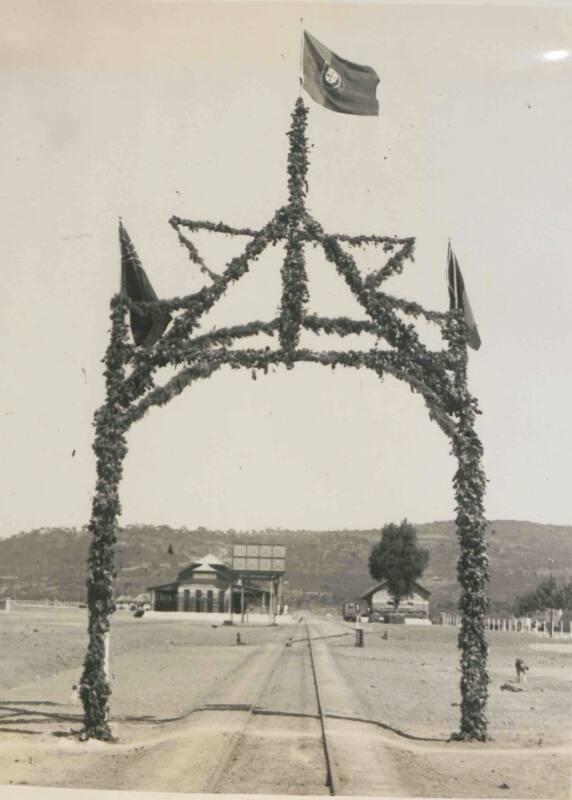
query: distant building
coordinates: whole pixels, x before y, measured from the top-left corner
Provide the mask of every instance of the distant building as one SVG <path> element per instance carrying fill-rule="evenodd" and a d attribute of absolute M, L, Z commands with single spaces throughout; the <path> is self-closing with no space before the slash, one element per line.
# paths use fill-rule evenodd
<path fill-rule="evenodd" d="M 415 583 L 413 592 L 409 595 L 401 599 L 397 612 L 409 617 L 414 617 L 429 618 L 429 599 L 431 592 L 418 583 Z M 384 580 L 372 587 L 359 598 L 366 601 L 370 610 L 379 612 L 383 614 L 395 613 L 395 604 L 393 598 L 387 588 L 387 581 Z"/>
<path fill-rule="evenodd" d="M 136 607 L 144 607 L 145 605 L 149 606 L 149 597 L 145 593 L 138 596 L 120 595 L 115 601 L 116 606 L 119 610 L 132 609 Z"/>
<path fill-rule="evenodd" d="M 240 612 L 241 608 L 242 588 L 238 574 L 212 554 L 206 556 L 182 569 L 174 582 L 148 587 L 151 594 L 151 608 L 156 611 L 173 611 L 211 613 L 216 612 L 221 613 Z M 268 604 L 268 591 L 256 586 L 244 585 L 245 608 L 255 604 L 263 607 Z"/>

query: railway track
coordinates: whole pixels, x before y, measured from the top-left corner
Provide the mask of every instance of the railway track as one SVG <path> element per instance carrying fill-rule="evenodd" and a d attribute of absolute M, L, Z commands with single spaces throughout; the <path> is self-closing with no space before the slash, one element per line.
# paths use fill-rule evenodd
<path fill-rule="evenodd" d="M 322 740 L 326 765 L 326 784 L 328 787 L 331 795 L 339 794 L 340 783 L 338 777 L 337 770 L 333 759 L 330 745 L 328 740 L 327 723 L 325 711 L 320 690 L 319 680 L 314 655 L 311 632 L 306 622 L 306 630 L 308 641 L 308 645 L 316 695 L 319 716 L 322 736 Z"/>
<path fill-rule="evenodd" d="M 304 624 L 277 631 L 263 645 L 249 645 L 248 638 L 237 666 L 209 688 L 193 707 L 174 719 L 157 720 L 145 729 L 145 735 L 134 744 L 116 744 L 105 768 L 85 775 L 86 784 L 102 789 L 119 784 L 125 789 L 229 794 L 358 795 L 396 796 L 404 794 L 386 742 L 388 731 L 381 731 L 374 720 L 367 720 L 353 689 L 339 671 L 331 646 L 353 647 L 352 629 L 329 621 L 311 620 Z"/>
<path fill-rule="evenodd" d="M 319 766 L 323 780 L 313 777 L 314 793 L 339 794 L 340 786 L 328 736 L 328 725 L 322 695 L 319 672 L 315 659 L 310 626 L 306 621 L 304 628 L 305 635 L 284 641 L 281 648 L 258 687 L 255 697 L 245 710 L 241 726 L 229 739 L 227 747 L 208 782 L 205 791 L 209 793 L 233 792 L 244 793 L 252 790 L 252 776 L 247 777 L 245 786 L 241 777 L 241 764 L 246 764 L 251 757 L 253 750 L 258 750 L 259 739 L 268 737 L 268 730 L 259 725 L 261 717 L 273 718 L 271 725 L 275 726 L 276 717 L 281 716 L 305 721 L 305 729 L 292 732 L 295 739 L 298 732 L 302 750 L 308 750 L 308 738 L 320 742 L 319 757 L 314 745 L 312 757 L 314 777 L 317 760 L 322 762 Z M 280 691 L 280 683 L 292 681 L 293 670 L 285 669 L 284 660 L 294 658 L 298 661 L 295 666 L 297 684 L 293 688 L 301 692 L 302 707 L 297 710 L 268 709 L 265 705 L 265 699 L 273 700 Z M 278 757 L 267 754 L 272 767 L 274 780 L 279 779 L 281 767 L 287 774 L 288 766 Z M 289 759 L 296 761 L 296 742 L 288 741 Z M 283 734 L 288 740 L 288 733 L 281 724 Z M 291 645 L 296 645 L 299 656 Z M 288 790 L 286 781 L 283 790 Z M 311 680 L 304 679 L 310 674 Z"/>
<path fill-rule="evenodd" d="M 382 735 L 382 728 L 391 729 L 367 718 L 351 688 L 339 673 L 329 650 L 329 644 L 354 634 L 354 626 L 332 622 L 304 622 L 304 636 L 296 635 L 284 642 L 258 685 L 256 695 L 247 709 L 242 709 L 241 722 L 231 737 L 204 790 L 210 793 L 239 793 L 322 794 L 326 795 L 357 794 L 400 795 L 403 789 L 398 769 Z"/>

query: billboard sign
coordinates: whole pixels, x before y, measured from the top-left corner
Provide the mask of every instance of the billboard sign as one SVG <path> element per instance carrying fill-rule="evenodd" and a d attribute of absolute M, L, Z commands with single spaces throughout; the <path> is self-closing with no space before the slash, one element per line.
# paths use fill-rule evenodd
<path fill-rule="evenodd" d="M 286 547 L 282 545 L 252 544 L 237 544 L 233 546 L 232 567 L 234 571 L 244 574 L 253 574 L 280 575 L 285 573 L 286 565 Z"/>

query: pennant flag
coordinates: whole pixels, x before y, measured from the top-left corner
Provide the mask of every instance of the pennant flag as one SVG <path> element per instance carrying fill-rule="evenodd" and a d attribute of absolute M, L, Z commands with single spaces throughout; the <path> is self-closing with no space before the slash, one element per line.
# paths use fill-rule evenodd
<path fill-rule="evenodd" d="M 481 340 L 472 310 L 469 301 L 464 282 L 457 259 L 449 242 L 447 272 L 450 306 L 451 310 L 461 309 L 463 311 L 467 334 L 467 342 L 470 347 L 477 350 L 481 347 Z"/>
<path fill-rule="evenodd" d="M 328 109 L 341 113 L 372 116 L 379 114 L 379 107 L 376 95 L 376 89 L 380 79 L 371 67 L 359 65 L 348 61 L 338 56 L 304 30 L 303 37 L 303 51 L 302 66 L 303 70 L 302 85 L 314 101 Z"/>
<path fill-rule="evenodd" d="M 146 302 L 159 300 L 143 268 L 129 235 L 121 222 L 119 230 L 121 253 L 121 294 L 134 302 L 141 301 Z M 162 335 L 171 320 L 169 312 L 159 309 L 140 309 L 136 307 L 130 309 L 130 317 L 131 329 L 134 341 L 137 346 L 152 347 Z"/>

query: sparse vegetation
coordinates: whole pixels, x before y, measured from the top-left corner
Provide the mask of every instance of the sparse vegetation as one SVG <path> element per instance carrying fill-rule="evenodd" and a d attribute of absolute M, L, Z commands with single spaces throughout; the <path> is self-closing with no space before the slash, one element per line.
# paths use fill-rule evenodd
<path fill-rule="evenodd" d="M 238 542 L 284 543 L 287 547 L 287 602 L 293 608 L 325 605 L 337 607 L 345 597 L 360 596 L 371 583 L 367 568 L 368 557 L 373 544 L 379 541 L 379 530 L 338 530 L 322 531 L 269 529 L 262 531 L 226 531 L 201 528 L 175 529 L 165 525 L 129 525 L 119 529 L 115 557 L 117 573 L 114 585 L 116 595 L 138 596 L 149 585 L 169 581 L 192 559 L 211 551 L 223 559 L 230 559 L 232 544 Z M 45 528 L 0 539 L 0 597 L 10 596 L 16 599 L 54 599 L 79 603 L 85 600 L 85 571 L 89 538 L 87 529 Z M 572 527 L 546 526 L 529 522 L 495 521 L 489 532 L 491 614 L 510 614 L 513 610 L 516 597 L 534 589 L 547 575 L 546 558 L 555 558 L 554 574 L 558 581 L 572 581 Z M 458 593 L 456 574 L 457 544 L 452 520 L 415 525 L 420 545 L 430 552 L 430 561 L 421 581 L 431 592 L 431 612 L 438 615 L 439 610 L 456 613 Z M 173 545 L 174 555 L 167 554 L 169 543 Z"/>

